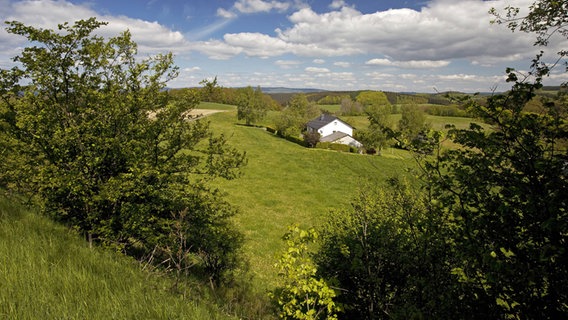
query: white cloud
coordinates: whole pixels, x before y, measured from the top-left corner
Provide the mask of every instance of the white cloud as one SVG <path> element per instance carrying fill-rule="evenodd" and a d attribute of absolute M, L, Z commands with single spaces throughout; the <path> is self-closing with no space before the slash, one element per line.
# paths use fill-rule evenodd
<path fill-rule="evenodd" d="M 1 20 L 16 20 L 25 24 L 40 28 L 56 29 L 58 23 L 67 22 L 72 23 L 77 20 L 95 17 L 100 21 L 108 22 L 108 25 L 100 28 L 97 33 L 107 37 L 116 36 L 126 30 L 130 31 L 133 39 L 138 45 L 140 52 L 144 54 L 162 52 L 166 50 L 176 51 L 178 49 L 183 50 L 187 44 L 181 32 L 171 30 L 157 23 L 122 16 L 100 15 L 87 4 L 79 5 L 64 1 L 40 0 L 33 1 L 27 0 L 12 3 L 6 16 Z M 0 33 L 0 48 L 3 53 L 5 40 L 9 38 L 12 46 L 16 41 L 22 43 L 23 38 L 7 35 L 3 29 Z"/>
<path fill-rule="evenodd" d="M 332 9 L 338 9 L 342 7 L 346 6 L 346 4 L 344 0 L 333 0 L 331 4 L 328 6 Z"/>
<path fill-rule="evenodd" d="M 351 64 L 350 62 L 340 61 L 336 61 L 338 62 L 334 62 L 333 65 L 336 66 L 344 68 L 348 68 L 352 65 Z"/>
<path fill-rule="evenodd" d="M 235 18 L 237 16 L 234 12 L 227 10 L 223 8 L 218 8 L 217 11 L 217 16 L 224 18 L 229 19 Z"/>
<path fill-rule="evenodd" d="M 443 61 L 445 60 L 439 61 L 422 60 L 398 61 L 392 61 L 388 59 L 371 59 L 364 64 L 368 65 L 383 66 L 388 66 L 404 68 L 413 69 L 439 68 L 448 66 L 450 63 L 450 61 Z"/>
<path fill-rule="evenodd" d="M 330 72 L 330 70 L 326 68 L 312 67 L 309 67 L 305 68 L 306 73 L 307 72 L 314 73 L 326 73 Z"/>
<path fill-rule="evenodd" d="M 276 63 L 275 64 L 279 66 L 283 69 L 290 69 L 302 64 L 302 62 L 297 60 L 278 60 L 274 62 Z"/>
<path fill-rule="evenodd" d="M 325 62 L 325 60 L 321 59 L 314 59 L 312 62 L 316 64 L 324 64 Z"/>
<path fill-rule="evenodd" d="M 286 11 L 290 6 L 290 4 L 286 2 L 274 1 L 252 0 L 237 0 L 234 4 L 234 8 L 240 12 L 243 13 L 269 12 L 273 10 L 282 11 Z"/>
<path fill-rule="evenodd" d="M 192 43 L 191 46 L 192 49 L 198 51 L 207 55 L 210 59 L 219 60 L 226 60 L 232 57 L 241 53 L 243 49 L 229 45 L 225 42 L 218 40 L 212 40 L 208 41 L 201 41 Z"/>
<path fill-rule="evenodd" d="M 261 33 L 239 33 L 237 34 L 226 34 L 224 37 L 225 43 L 230 46 L 237 49 L 242 49 L 245 54 L 249 56 L 254 56 L 264 58 L 281 55 L 289 51 L 288 44 L 280 39 L 274 38 Z"/>
<path fill-rule="evenodd" d="M 196 66 L 194 67 L 188 67 L 183 69 L 184 72 L 191 72 L 200 71 L 201 69 L 200 67 Z"/>

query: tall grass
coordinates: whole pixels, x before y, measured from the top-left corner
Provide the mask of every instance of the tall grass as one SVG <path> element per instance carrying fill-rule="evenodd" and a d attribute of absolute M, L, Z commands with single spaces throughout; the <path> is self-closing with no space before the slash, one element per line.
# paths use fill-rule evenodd
<path fill-rule="evenodd" d="M 172 293 L 169 289 L 171 285 L 169 279 L 156 276 L 156 274 L 142 271 L 139 264 L 121 255 L 96 248 L 90 248 L 75 233 L 64 227 L 60 226 L 0 195 L 0 319 L 225 319 L 229 318 L 212 305 L 193 301 L 190 296 L 184 296 Z"/>

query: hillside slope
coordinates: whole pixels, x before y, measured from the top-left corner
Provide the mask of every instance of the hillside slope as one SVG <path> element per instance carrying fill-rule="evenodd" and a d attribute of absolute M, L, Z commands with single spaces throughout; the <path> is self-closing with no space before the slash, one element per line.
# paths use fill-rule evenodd
<path fill-rule="evenodd" d="M 139 264 L 119 254 L 102 250 L 98 248 L 90 249 L 80 237 L 65 227 L 60 226 L 4 197 L 0 197 L 0 319 L 229 319 L 214 307 L 196 303 L 179 295 L 173 295 L 169 289 L 172 282 L 141 270 Z"/>

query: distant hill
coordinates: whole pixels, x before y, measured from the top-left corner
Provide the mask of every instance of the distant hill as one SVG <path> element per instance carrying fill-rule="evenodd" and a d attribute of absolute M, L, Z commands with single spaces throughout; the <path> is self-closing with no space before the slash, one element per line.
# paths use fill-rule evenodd
<path fill-rule="evenodd" d="M 320 92 L 324 92 L 327 91 L 322 89 L 306 88 L 297 88 L 277 87 L 261 87 L 262 92 L 265 93 L 269 94 L 288 93 L 307 93 Z"/>

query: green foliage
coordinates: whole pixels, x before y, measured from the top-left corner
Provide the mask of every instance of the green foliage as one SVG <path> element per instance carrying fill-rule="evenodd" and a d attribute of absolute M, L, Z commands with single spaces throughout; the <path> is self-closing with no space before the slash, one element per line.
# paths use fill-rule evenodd
<path fill-rule="evenodd" d="M 222 90 L 218 84 L 216 75 L 213 80 L 205 79 L 199 82 L 203 87 L 201 91 L 201 100 L 208 102 L 218 102 L 216 103 L 222 102 Z"/>
<path fill-rule="evenodd" d="M 398 94 L 396 104 L 409 104 L 413 105 L 420 104 L 424 104 L 428 103 L 428 97 L 426 96 L 414 95 Z"/>
<path fill-rule="evenodd" d="M 568 192 L 566 164 L 568 129 L 566 100 L 546 101 L 540 114 L 524 112 L 542 86 L 541 80 L 550 73 L 552 67 L 541 61 L 542 51 L 534 60 L 528 73 L 534 81 L 512 69 L 507 69 L 508 81 L 514 83 L 510 91 L 489 97 L 484 105 L 469 100 L 468 107 L 474 115 L 494 125 L 491 131 L 472 123 L 469 129 L 451 130 L 449 135 L 461 148 L 442 153 L 433 160 L 424 164 L 426 181 L 433 195 L 458 223 L 451 238 L 455 241 L 458 264 L 453 273 L 460 279 L 464 291 L 473 293 L 470 305 L 479 308 L 479 317 L 525 319 L 559 319 L 568 317 L 567 293 L 568 277 L 566 243 L 568 239 L 568 217 L 566 199 Z M 498 23 L 508 22 L 511 29 L 537 33 L 536 45 L 547 45 L 551 34 L 556 32 L 566 38 L 566 3 L 544 0 L 533 3 L 527 17 L 518 18 L 519 9 L 509 7 L 504 21 L 497 13 Z M 560 51 L 560 57 L 565 56 L 565 51 Z"/>
<path fill-rule="evenodd" d="M 454 289 L 455 282 L 449 276 L 451 269 L 448 258 L 452 248 L 446 240 L 445 235 L 450 226 L 444 216 L 432 211 L 431 205 L 425 195 L 411 190 L 410 186 L 392 178 L 389 188 L 364 187 L 350 209 L 334 211 L 329 217 L 322 231 L 321 247 L 316 257 L 319 273 L 327 279 L 333 279 L 342 292 L 337 301 L 346 308 L 342 318 L 349 319 L 361 319 L 456 318 L 463 310 L 459 309 L 459 296 Z"/>
<path fill-rule="evenodd" d="M 249 125 L 258 121 L 265 117 L 268 110 L 265 104 L 264 97 L 260 88 L 254 89 L 250 86 L 238 90 L 237 95 L 238 95 L 237 102 L 237 116 L 238 120 L 245 120 L 246 124 Z"/>
<path fill-rule="evenodd" d="M 320 111 L 316 104 L 308 101 L 306 95 L 302 94 L 293 96 L 288 105 L 282 112 L 281 116 L 277 121 L 276 126 L 278 133 L 282 136 L 299 137 L 301 133 L 305 128 L 306 123 L 320 114 Z"/>
<path fill-rule="evenodd" d="M 282 280 L 282 284 L 269 294 L 279 309 L 279 317 L 287 319 L 302 319 L 306 320 L 325 319 L 336 319 L 339 308 L 335 302 L 336 292 L 322 279 L 316 277 L 317 269 L 311 258 L 309 245 L 317 241 L 318 235 L 314 228 L 303 230 L 296 226 L 291 226 L 283 238 L 286 242 L 287 248 L 280 258 L 275 267 L 279 269 L 278 275 Z"/>
<path fill-rule="evenodd" d="M 343 152 L 349 152 L 353 153 L 357 152 L 357 148 L 347 145 L 338 143 L 324 142 L 318 142 L 315 147 L 318 148 L 322 149 L 326 149 Z"/>
<path fill-rule="evenodd" d="M 414 140 L 420 139 L 419 135 L 422 134 L 428 130 L 429 125 L 426 124 L 424 112 L 415 105 L 403 105 L 401 108 L 402 116 L 398 124 L 399 133 L 398 138 L 399 141 L 402 145 L 404 147 L 412 144 Z"/>
<path fill-rule="evenodd" d="M 538 84 L 517 83 L 508 94 L 492 96 L 485 107 L 472 103 L 469 108 L 478 116 L 495 124 L 494 130 L 486 130 L 474 124 L 468 129 L 450 131 L 451 138 L 462 147 L 458 150 L 449 150 L 425 165 L 427 183 L 433 187 L 433 194 L 460 223 L 454 237 L 462 264 L 457 270 L 468 291 L 477 293 L 475 302 L 485 306 L 490 317 L 500 314 L 509 317 L 556 319 L 564 317 L 568 314 L 565 289 L 568 284 L 568 254 L 563 248 L 567 240 L 568 216 L 564 199 L 568 191 L 566 176 L 566 149 L 560 150 L 568 137 L 565 104 L 549 104 L 545 114 L 524 113 L 524 105 L 533 97 Z"/>
<path fill-rule="evenodd" d="M 336 95 L 327 95 L 317 101 L 317 104 L 322 105 L 336 105 L 341 103 L 344 99 L 348 99 L 351 100 L 351 96 L 344 94 L 337 95 L 339 94 L 334 94 Z"/>
<path fill-rule="evenodd" d="M 387 98 L 386 94 L 384 92 L 376 91 L 361 91 L 357 96 L 355 100 L 365 107 L 372 106 L 391 106 L 391 104 Z"/>
<path fill-rule="evenodd" d="M 367 151 L 374 150 L 379 156 L 382 150 L 387 146 L 391 137 L 389 133 L 390 131 L 391 124 L 389 115 L 391 114 L 391 105 L 372 105 L 365 110 L 368 117 L 370 124 L 367 129 L 363 129 L 356 132 L 355 138 L 362 143 Z"/>
<path fill-rule="evenodd" d="M 430 105 L 426 107 L 425 112 L 430 115 L 438 116 L 453 117 L 470 117 L 469 113 L 465 110 L 459 108 L 458 106 L 454 105 L 442 106 L 444 105 Z"/>
<path fill-rule="evenodd" d="M 321 137 L 321 135 L 317 132 L 305 132 L 303 135 L 305 144 L 309 147 L 316 147 Z"/>
<path fill-rule="evenodd" d="M 59 26 L 59 32 L 26 26 L 18 22 L 9 22 L 8 32 L 23 36 L 40 45 L 26 48 L 15 59 L 22 66 L 1 72 L 2 96 L 5 104 L 2 110 L 2 134 L 10 140 L 2 144 L 2 162 L 11 164 L 10 174 L 0 174 L 10 188 L 36 196 L 47 214 L 85 234 L 89 241 L 100 243 L 140 258 L 154 252 L 159 263 L 165 258 L 157 248 L 167 248 L 172 214 L 189 210 L 185 220 L 188 225 L 192 252 L 201 261 L 201 265 L 216 282 L 234 265 L 239 236 L 229 221 L 235 212 L 208 183 L 217 177 L 232 179 L 238 175 L 238 169 L 245 163 L 244 154 L 228 147 L 223 136 L 213 136 L 206 122 L 190 118 L 186 113 L 199 103 L 199 94 L 193 90 L 186 90 L 173 97 L 164 89 L 167 81 L 178 74 L 171 54 L 154 56 L 140 61 L 136 57 L 136 46 L 128 32 L 107 40 L 91 34 L 104 23 L 89 19 Z M 225 240 L 232 241 L 227 248 Z"/>
<path fill-rule="evenodd" d="M 359 115 L 363 113 L 363 107 L 360 102 L 356 101 L 352 101 L 350 97 L 346 97 L 341 100 L 340 114 L 345 115 L 351 115 L 349 116 Z"/>

